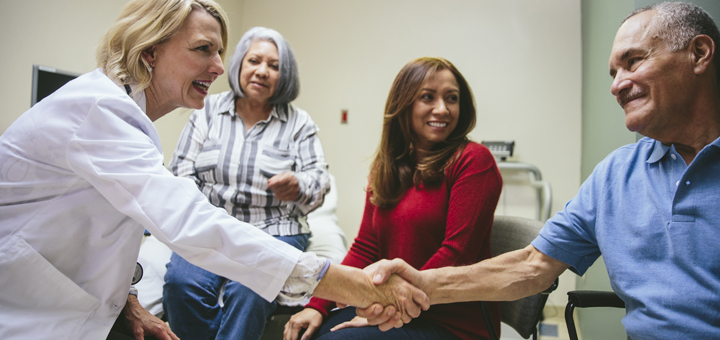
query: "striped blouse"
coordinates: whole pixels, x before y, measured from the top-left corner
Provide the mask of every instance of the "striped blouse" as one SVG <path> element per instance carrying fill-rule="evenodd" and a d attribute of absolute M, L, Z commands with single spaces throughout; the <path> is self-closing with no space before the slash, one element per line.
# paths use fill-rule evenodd
<path fill-rule="evenodd" d="M 254 225 L 271 235 L 284 236 L 310 233 L 305 217 L 308 213 L 321 205 L 330 187 L 328 168 L 320 141 L 317 135 L 319 129 L 306 112 L 290 104 L 276 106 L 267 120 L 258 122 L 245 133 L 244 121 L 235 112 L 233 92 L 229 91 L 207 96 L 204 108 L 193 112 L 181 135 L 169 168 L 175 175 L 193 179 L 212 204 L 226 209 L 228 213 L 240 220 Z M 267 188 L 267 180 L 275 175 L 292 171 L 299 182 L 300 194 L 294 201 L 281 201 L 275 198 L 271 190 Z"/>

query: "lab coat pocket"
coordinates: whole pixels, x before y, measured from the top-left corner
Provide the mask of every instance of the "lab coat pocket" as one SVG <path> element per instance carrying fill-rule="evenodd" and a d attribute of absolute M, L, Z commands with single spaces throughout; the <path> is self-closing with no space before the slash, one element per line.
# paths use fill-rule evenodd
<path fill-rule="evenodd" d="M 218 140 L 210 140 L 205 142 L 195 162 L 195 170 L 200 180 L 211 183 L 217 183 L 215 179 L 215 171 L 218 165 L 222 143 Z"/>
<path fill-rule="evenodd" d="M 264 144 L 266 145 L 261 145 L 261 151 L 258 160 L 258 167 L 260 174 L 268 178 L 270 178 L 276 175 L 286 172 L 290 172 L 295 170 L 295 153 L 293 149 L 281 149 L 273 146 Z"/>
<path fill-rule="evenodd" d="M 23 338 L 45 338 L 49 336 L 60 339 L 74 339 L 87 319 L 100 306 L 100 301 L 86 292 L 58 270 L 23 239 L 19 239 L 16 243 L 0 261 L 0 307 L 0 339 Z"/>

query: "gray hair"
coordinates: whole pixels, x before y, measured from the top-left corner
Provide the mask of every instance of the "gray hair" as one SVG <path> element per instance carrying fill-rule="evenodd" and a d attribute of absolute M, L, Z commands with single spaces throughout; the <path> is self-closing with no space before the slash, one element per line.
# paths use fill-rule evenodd
<path fill-rule="evenodd" d="M 261 27 L 254 27 L 247 31 L 240 40 L 231 59 L 228 75 L 230 86 L 235 95 L 239 97 L 245 97 L 239 82 L 239 76 L 241 69 L 243 60 L 252 42 L 259 40 L 269 41 L 275 44 L 278 50 L 279 60 L 279 78 L 273 95 L 269 98 L 269 102 L 274 105 L 284 105 L 289 103 L 298 97 L 299 91 L 299 80 L 297 63 L 289 44 L 280 33 L 272 29 Z"/>
<path fill-rule="evenodd" d="M 683 2 L 664 2 L 635 10 L 624 19 L 623 23 L 636 14 L 650 10 L 654 10 L 657 13 L 653 19 L 649 33 L 665 42 L 671 52 L 678 51 L 688 47 L 693 38 L 699 35 L 707 35 L 715 42 L 716 48 L 720 42 L 720 33 L 712 17 L 704 10 L 695 4 Z M 720 62 L 716 56 L 712 59 L 716 69 L 716 78 L 720 84 Z"/>

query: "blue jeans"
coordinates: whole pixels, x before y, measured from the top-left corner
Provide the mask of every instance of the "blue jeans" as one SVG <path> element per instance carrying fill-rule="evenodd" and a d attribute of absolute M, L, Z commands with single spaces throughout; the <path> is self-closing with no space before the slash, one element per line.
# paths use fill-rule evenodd
<path fill-rule="evenodd" d="M 460 340 L 460 338 L 445 328 L 427 320 L 415 319 L 401 328 L 394 328 L 385 332 L 380 331 L 377 326 L 352 328 L 344 328 L 330 333 L 330 329 L 343 322 L 353 319 L 356 315 L 355 308 L 350 307 L 331 312 L 328 318 L 323 323 L 313 339 L 318 340 L 427 340 Z"/>
<path fill-rule="evenodd" d="M 191 264 L 178 255 L 173 253 L 167 267 L 163 292 L 163 307 L 171 329 L 181 339 L 203 340 L 222 339 L 245 340 L 260 339 L 267 319 L 277 307 L 277 302 L 268 302 L 248 288 L 239 283 L 217 275 Z M 309 233 L 291 236 L 276 236 L 276 238 L 304 251 L 308 245 Z M 223 285 L 225 290 L 223 296 L 223 308 L 217 301 Z"/>

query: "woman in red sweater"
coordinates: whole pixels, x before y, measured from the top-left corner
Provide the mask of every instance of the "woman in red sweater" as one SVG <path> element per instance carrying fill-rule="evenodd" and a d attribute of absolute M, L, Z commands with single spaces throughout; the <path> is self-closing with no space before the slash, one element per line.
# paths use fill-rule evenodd
<path fill-rule="evenodd" d="M 365 209 L 359 233 L 342 264 L 362 268 L 382 259 L 401 258 L 412 266 L 421 270 L 440 267 L 469 265 L 490 257 L 490 236 L 494 213 L 502 187 L 502 181 L 493 156 L 485 146 L 468 141 L 467 134 L 475 127 L 476 115 L 472 93 L 465 79 L 450 62 L 439 58 L 419 58 L 408 63 L 396 77 L 386 104 L 381 144 L 373 163 Z M 366 320 L 356 316 L 354 307 L 329 312 L 336 304 L 314 297 L 304 310 L 294 315 L 285 326 L 285 340 L 297 340 L 301 329 L 306 329 L 301 339 L 308 339 L 318 330 L 316 337 L 323 340 L 340 339 L 488 339 L 487 328 L 482 320 L 480 302 L 472 302 L 435 305 L 405 326 L 382 332 L 376 327 L 368 327 Z M 499 330 L 500 316 L 498 303 L 488 303 L 495 328 Z"/>

